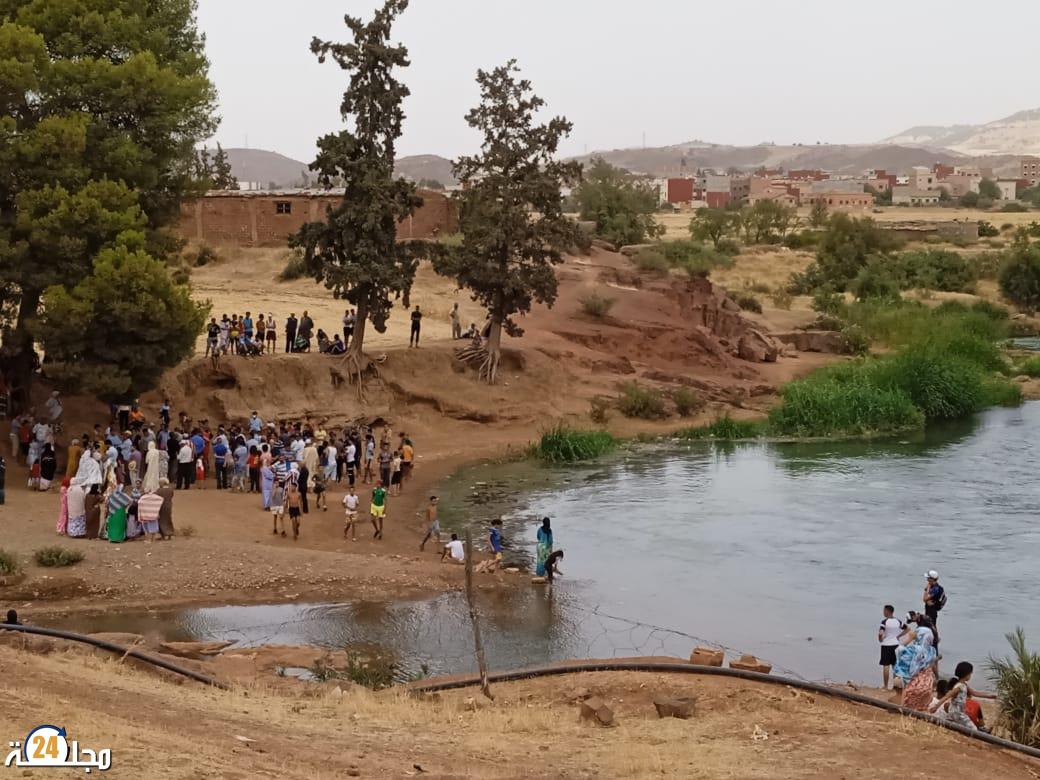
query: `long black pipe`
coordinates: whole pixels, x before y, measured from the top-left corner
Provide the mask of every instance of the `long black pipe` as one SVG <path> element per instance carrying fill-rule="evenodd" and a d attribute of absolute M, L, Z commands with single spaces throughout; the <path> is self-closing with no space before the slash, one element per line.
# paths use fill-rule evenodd
<path fill-rule="evenodd" d="M 41 627 L 0 623 L 0 629 L 73 641 L 87 644 L 123 656 L 129 656 L 174 673 L 223 690 L 230 690 L 230 686 L 217 680 L 187 669 L 175 665 L 164 660 L 147 655 L 139 651 L 94 637 L 61 630 Z"/>
<path fill-rule="evenodd" d="M 587 672 L 619 671 L 638 672 L 662 672 L 727 677 L 750 681 L 783 685 L 874 707 L 934 724 L 988 744 L 1021 753 L 1040 760 L 1040 749 L 1031 747 L 937 718 L 932 715 L 856 693 L 845 691 L 822 684 L 774 675 L 727 668 L 678 663 L 644 662 L 605 662 L 557 664 L 489 675 L 489 682 L 509 682 L 533 678 Z M 475 686 L 481 683 L 479 676 L 441 682 L 415 683 L 408 687 L 417 693 L 442 691 Z"/>

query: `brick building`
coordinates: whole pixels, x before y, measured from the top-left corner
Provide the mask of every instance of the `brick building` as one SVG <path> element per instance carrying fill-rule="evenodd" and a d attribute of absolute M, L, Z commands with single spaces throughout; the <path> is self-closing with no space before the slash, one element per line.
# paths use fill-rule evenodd
<path fill-rule="evenodd" d="M 1028 156 L 1021 159 L 1021 167 L 1020 178 L 1025 179 L 1028 183 L 1030 187 L 1035 186 L 1040 182 L 1040 158 L 1033 156 Z"/>
<path fill-rule="evenodd" d="M 327 208 L 338 204 L 343 196 L 322 190 L 288 190 L 284 191 L 213 191 L 199 200 L 183 202 L 177 232 L 184 239 L 216 244 L 230 244 L 246 247 L 284 246 L 289 236 L 298 231 L 304 223 L 324 220 Z M 427 238 L 454 233 L 459 227 L 454 205 L 446 195 L 437 191 L 421 190 L 424 203 L 412 217 L 398 224 L 398 239 Z"/>

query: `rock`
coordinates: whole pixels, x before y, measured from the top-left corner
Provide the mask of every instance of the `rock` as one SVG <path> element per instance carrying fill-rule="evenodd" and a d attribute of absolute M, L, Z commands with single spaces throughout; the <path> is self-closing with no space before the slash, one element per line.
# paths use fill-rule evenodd
<path fill-rule="evenodd" d="M 773 666 L 751 655 L 742 655 L 739 659 L 731 660 L 729 664 L 730 668 L 739 670 L 755 672 L 763 674 L 769 674 Z"/>
<path fill-rule="evenodd" d="M 212 642 L 165 642 L 158 645 L 162 650 L 172 655 L 186 658 L 201 659 L 210 656 L 216 655 L 234 643 L 230 641 L 214 641 Z"/>
<path fill-rule="evenodd" d="M 591 697 L 580 704 L 580 720 L 594 722 L 602 726 L 610 726 L 615 725 L 614 714 L 612 710 L 598 697 Z"/>
<path fill-rule="evenodd" d="M 677 698 L 669 697 L 655 697 L 653 701 L 659 718 L 670 718 L 687 719 L 693 715 L 696 699 L 692 697 L 681 697 Z"/>
<path fill-rule="evenodd" d="M 646 244 L 635 244 L 622 246 L 618 251 L 622 254 L 631 257 L 643 250 L 653 250 L 657 249 L 657 244 L 644 243 Z"/>
<path fill-rule="evenodd" d="M 749 362 L 775 362 L 780 354 L 779 346 L 770 338 L 757 329 L 751 328 L 738 340 L 737 353 L 740 358 Z"/>
<path fill-rule="evenodd" d="M 725 655 L 723 651 L 707 647 L 699 646 L 695 648 L 690 657 L 690 663 L 696 665 L 719 667 L 723 666 L 725 659 Z"/>
<path fill-rule="evenodd" d="M 842 354 L 845 347 L 845 338 L 839 331 L 814 330 L 775 333 L 771 334 L 774 339 L 792 346 L 797 350 L 803 352 L 814 352 L 830 354 Z"/>

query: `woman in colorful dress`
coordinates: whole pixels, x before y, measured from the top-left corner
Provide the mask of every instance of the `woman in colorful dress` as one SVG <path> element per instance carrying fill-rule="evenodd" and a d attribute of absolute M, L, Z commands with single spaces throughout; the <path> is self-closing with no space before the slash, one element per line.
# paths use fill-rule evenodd
<path fill-rule="evenodd" d="M 902 700 L 903 706 L 920 711 L 926 711 L 931 705 L 936 678 L 934 668 L 937 657 L 935 646 L 935 633 L 927 617 L 922 615 L 916 615 L 914 621 L 915 625 L 908 630 L 908 644 L 897 649 L 897 658 L 893 673 L 904 681 Z"/>
<path fill-rule="evenodd" d="M 71 538 L 83 538 L 87 537 L 86 514 L 86 491 L 78 478 L 73 478 L 65 494 L 67 521 L 64 533 Z"/>

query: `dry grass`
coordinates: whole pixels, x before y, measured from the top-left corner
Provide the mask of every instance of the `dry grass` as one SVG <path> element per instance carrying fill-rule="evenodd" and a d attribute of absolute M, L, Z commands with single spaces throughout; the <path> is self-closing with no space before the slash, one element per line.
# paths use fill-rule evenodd
<path fill-rule="evenodd" d="M 395 689 L 378 693 L 352 688 L 339 697 L 325 689 L 276 678 L 226 693 L 187 683 L 176 685 L 104 657 L 67 653 L 32 655 L 0 646 L 0 664 L 8 673 L 8 691 L 0 703 L 0 728 L 17 737 L 42 720 L 62 724 L 83 745 L 113 749 L 113 778 L 271 777 L 321 779 L 348 775 L 400 777 L 412 774 L 417 763 L 432 777 L 761 778 L 848 776 L 869 765 L 875 778 L 904 777 L 902 769 L 885 758 L 912 752 L 924 762 L 942 766 L 945 779 L 994 776 L 1015 780 L 1030 778 L 1025 762 L 974 745 L 954 735 L 867 708 L 773 686 L 755 686 L 733 681 L 659 674 L 587 674 L 494 686 L 495 703 L 485 703 L 474 690 L 464 690 L 421 699 Z M 603 696 L 618 716 L 617 728 L 602 729 L 578 723 L 576 700 L 591 693 Z M 661 694 L 698 696 L 698 714 L 690 721 L 656 719 L 650 699 Z M 756 725 L 770 735 L 764 743 L 750 740 Z"/>

